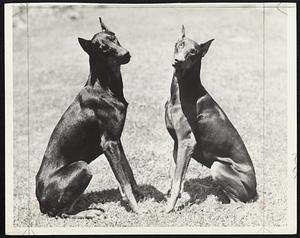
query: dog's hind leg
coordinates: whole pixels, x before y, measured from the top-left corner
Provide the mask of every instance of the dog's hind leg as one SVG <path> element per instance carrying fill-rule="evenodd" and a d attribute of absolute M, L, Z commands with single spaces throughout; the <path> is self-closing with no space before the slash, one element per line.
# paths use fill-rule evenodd
<path fill-rule="evenodd" d="M 64 166 L 55 172 L 52 177 L 53 180 L 58 180 L 59 187 L 68 193 L 72 198 L 76 197 L 76 198 L 81 194 L 82 194 L 89 183 L 92 177 L 92 175 L 88 167 L 88 164 L 84 161 L 78 161 Z"/>
<path fill-rule="evenodd" d="M 91 173 L 86 162 L 82 161 L 78 161 L 65 166 L 56 172 L 58 173 L 54 174 L 59 177 L 62 182 L 67 185 L 64 189 L 69 196 L 77 197 L 67 209 L 60 216 L 64 218 L 83 219 L 90 219 L 99 216 L 104 213 L 100 210 L 94 209 L 89 209 L 77 212 L 77 214 L 75 210 L 76 203 L 80 200 L 81 195 L 84 191 L 89 183 L 92 177 Z"/>
<path fill-rule="evenodd" d="M 45 210 L 50 216 L 56 216 L 69 217 L 71 216 L 75 218 L 77 214 L 73 215 L 74 213 L 73 208 L 80 196 L 84 191 L 88 185 L 92 177 L 91 173 L 86 162 L 82 161 L 78 161 L 70 164 L 67 164 L 56 171 L 49 177 L 48 182 L 49 185 L 45 189 L 46 192 L 43 193 L 44 198 L 40 199 L 41 210 Z M 89 210 L 85 214 L 91 217 L 91 214 L 95 215 L 96 213 Z M 83 214 L 81 214 L 77 217 L 79 217 Z"/>
<path fill-rule="evenodd" d="M 239 165 L 235 164 L 225 163 L 219 161 L 215 161 L 211 167 L 211 172 L 213 180 L 217 182 L 221 187 L 226 195 L 233 201 L 238 201 L 246 202 L 250 201 L 255 198 L 257 194 L 256 189 L 256 185 L 255 176 L 251 173 L 247 173 L 241 170 Z"/>

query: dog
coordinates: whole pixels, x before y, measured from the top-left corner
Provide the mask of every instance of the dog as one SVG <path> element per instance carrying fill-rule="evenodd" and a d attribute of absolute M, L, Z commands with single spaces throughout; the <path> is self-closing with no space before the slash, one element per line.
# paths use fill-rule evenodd
<path fill-rule="evenodd" d="M 128 104 L 123 95 L 123 84 L 120 70 L 120 66 L 129 62 L 131 57 L 129 51 L 121 46 L 115 34 L 107 28 L 100 18 L 101 31 L 93 36 L 91 40 L 78 38 L 79 43 L 85 52 L 89 55 L 90 73 L 85 85 L 62 116 L 55 128 L 50 138 L 39 170 L 36 176 L 36 196 L 38 200 L 41 212 L 53 216 L 57 216 L 77 218 L 91 218 L 101 214 L 98 210 L 88 210 L 80 212 L 74 215 L 72 211 L 75 204 L 88 185 L 93 176 L 87 165 L 104 152 L 118 182 L 122 198 L 126 200 L 133 211 L 139 214 L 139 209 L 134 194 L 140 195 L 132 170 L 126 158 L 120 138 L 123 130 Z"/>
<path fill-rule="evenodd" d="M 171 94 L 170 98 L 165 105 L 165 121 L 168 132 L 174 141 L 173 158 L 171 162 L 169 175 L 171 184 L 168 193 L 169 197 L 165 211 L 168 213 L 174 210 L 175 205 L 182 189 L 182 184 L 191 158 L 193 158 L 198 162 L 210 168 L 213 180 L 219 184 L 221 188 L 231 201 L 238 201 L 247 202 L 252 200 L 257 196 L 256 185 L 256 177 L 253 164 L 245 146 L 239 134 L 221 108 L 210 95 L 203 86 L 200 79 L 201 60 L 207 52 L 213 40 L 213 39 L 201 44 L 185 37 L 185 29 L 182 24 L 181 38 L 175 44 L 173 67 L 174 71 L 171 87 Z"/>

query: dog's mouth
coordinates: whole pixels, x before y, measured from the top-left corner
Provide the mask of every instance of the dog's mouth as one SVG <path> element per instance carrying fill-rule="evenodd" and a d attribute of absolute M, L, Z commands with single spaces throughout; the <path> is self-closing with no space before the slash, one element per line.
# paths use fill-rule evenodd
<path fill-rule="evenodd" d="M 183 61 L 182 61 L 175 59 L 174 60 L 172 63 L 172 66 L 176 69 L 180 68 L 182 65 Z"/>
<path fill-rule="evenodd" d="M 172 65 L 175 69 L 179 69 L 181 67 L 181 63 L 177 62 L 173 62 Z"/>

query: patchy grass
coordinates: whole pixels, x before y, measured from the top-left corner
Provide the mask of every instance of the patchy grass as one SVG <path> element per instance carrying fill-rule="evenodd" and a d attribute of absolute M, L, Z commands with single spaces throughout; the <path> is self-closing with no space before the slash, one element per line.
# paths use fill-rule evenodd
<path fill-rule="evenodd" d="M 50 8 L 29 8 L 29 54 L 27 58 L 26 24 L 16 16 L 14 20 L 14 197 L 14 226 L 21 226 L 54 226 L 254 226 L 286 226 L 287 197 L 286 150 L 287 133 L 286 90 L 286 27 L 284 15 L 274 9 L 266 9 L 266 56 L 265 105 L 263 109 L 263 81 L 262 10 L 246 8 L 237 9 L 203 8 L 86 8 L 54 10 Z M 137 181 L 146 197 L 139 202 L 140 207 L 147 209 L 148 213 L 137 215 L 131 212 L 121 203 L 116 181 L 105 157 L 101 156 L 90 165 L 94 175 L 84 194 L 85 205 L 105 210 L 103 216 L 90 220 L 75 220 L 50 218 L 41 214 L 34 194 L 35 184 L 34 177 L 40 165 L 42 157 L 52 131 L 61 116 L 86 81 L 88 74 L 88 58 L 77 42 L 77 37 L 91 38 L 93 34 L 99 30 L 98 19 L 99 15 L 117 35 L 122 45 L 130 50 L 132 57 L 131 61 L 122 67 L 125 96 L 129 103 L 127 119 L 122 137 L 125 152 L 132 167 Z M 174 42 L 179 38 L 181 23 L 185 24 L 187 36 L 201 42 L 216 38 L 203 62 L 201 77 L 204 85 L 225 111 L 241 135 L 253 160 L 257 174 L 259 199 L 254 203 L 245 204 L 241 203 L 229 204 L 223 203 L 218 188 L 212 181 L 209 170 L 196 162 L 192 161 L 188 170 L 183 196 L 177 203 L 176 211 L 170 214 L 164 214 L 159 212 L 165 205 L 163 194 L 167 189 L 168 164 L 172 154 L 172 141 L 165 128 L 164 121 L 164 103 L 168 97 L 172 73 L 171 60 Z M 264 121 L 265 138 L 263 139 L 263 117 Z"/>

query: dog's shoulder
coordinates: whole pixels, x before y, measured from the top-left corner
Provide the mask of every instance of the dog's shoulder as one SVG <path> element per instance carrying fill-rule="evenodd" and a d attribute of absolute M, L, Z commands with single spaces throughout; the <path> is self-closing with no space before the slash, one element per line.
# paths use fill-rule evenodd
<path fill-rule="evenodd" d="M 104 108 L 111 107 L 111 102 L 110 98 L 105 96 L 105 93 L 102 92 L 97 89 L 95 89 L 90 86 L 85 86 L 79 93 L 77 97 L 78 102 L 79 101 L 81 108 L 91 108 L 89 109 Z"/>
<path fill-rule="evenodd" d="M 121 101 L 115 97 L 113 95 L 110 91 L 108 91 L 101 89 L 94 89 L 93 87 L 89 86 L 85 86 L 79 93 L 77 97 L 77 99 L 79 102 L 82 108 L 87 108 L 98 109 L 102 108 L 103 109 L 107 108 L 118 109 L 122 111 L 126 109 L 127 108 L 127 104 Z"/>
<path fill-rule="evenodd" d="M 226 115 L 225 114 L 219 106 L 209 94 L 208 93 L 206 94 L 197 100 L 197 106 L 196 104 L 197 112 L 197 119 L 214 118 L 218 118 L 224 120 L 226 119 Z"/>
<path fill-rule="evenodd" d="M 79 102 L 81 107 L 84 108 L 94 108 L 98 105 L 99 101 L 99 99 L 95 94 L 93 90 L 90 86 L 84 86 L 86 87 L 82 88 L 77 97 L 77 98 Z"/>
<path fill-rule="evenodd" d="M 206 109 L 213 108 L 215 104 L 215 103 L 211 96 L 207 93 L 206 94 L 198 99 L 196 103 L 197 112 L 201 113 L 202 111 Z"/>

